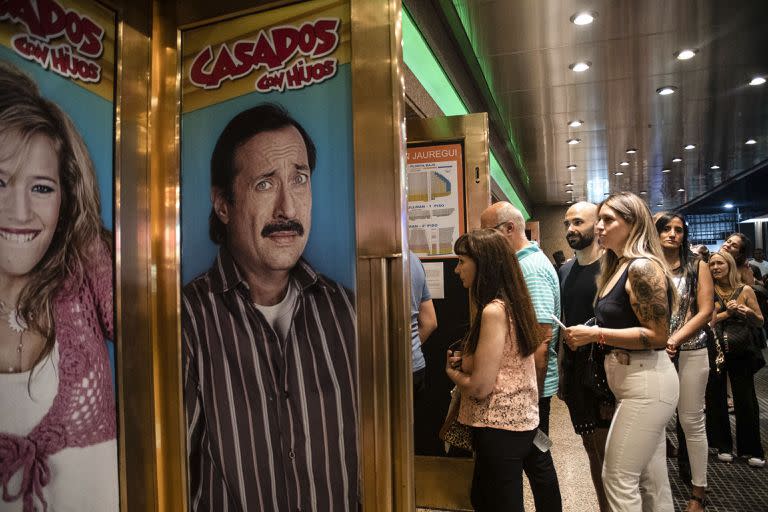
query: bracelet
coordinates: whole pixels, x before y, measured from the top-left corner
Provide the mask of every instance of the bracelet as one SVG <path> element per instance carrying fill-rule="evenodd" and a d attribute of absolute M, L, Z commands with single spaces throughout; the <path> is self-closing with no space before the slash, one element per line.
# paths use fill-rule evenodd
<path fill-rule="evenodd" d="M 598 344 L 602 347 L 604 347 L 606 342 L 604 334 L 602 330 L 602 328 L 598 328 Z"/>

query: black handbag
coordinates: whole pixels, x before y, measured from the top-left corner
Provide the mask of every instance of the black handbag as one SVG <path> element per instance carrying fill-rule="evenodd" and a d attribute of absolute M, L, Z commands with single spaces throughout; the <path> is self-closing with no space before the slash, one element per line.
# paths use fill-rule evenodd
<path fill-rule="evenodd" d="M 744 318 L 733 316 L 724 319 L 715 325 L 715 332 L 722 344 L 724 351 L 729 354 L 738 355 L 745 355 L 752 351 L 755 345 L 754 340 L 754 331 Z M 735 290 L 728 300 L 737 300 L 743 289 L 743 286 Z M 725 303 L 727 302 L 717 295 L 717 299 L 720 304 L 723 311 L 727 309 Z"/>
<path fill-rule="evenodd" d="M 596 347 L 597 344 L 593 343 L 590 347 L 590 352 L 585 365 L 582 384 L 592 391 L 599 398 L 603 400 L 614 401 L 614 396 L 608 385 L 604 365 L 604 358 L 602 357 L 602 349 Z M 596 325 L 596 319 L 593 317 L 585 322 L 584 325 L 591 326 Z"/>

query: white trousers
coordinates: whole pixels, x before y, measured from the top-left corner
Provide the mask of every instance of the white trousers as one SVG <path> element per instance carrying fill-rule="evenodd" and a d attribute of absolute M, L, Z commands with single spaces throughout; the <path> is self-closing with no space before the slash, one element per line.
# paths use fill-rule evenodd
<path fill-rule="evenodd" d="M 665 426 L 672 416 L 678 403 L 679 391 L 678 376 L 665 350 L 629 352 L 629 364 L 621 364 L 621 351 L 615 350 L 605 358 L 605 365 L 608 383 L 617 400 L 617 406 L 608 435 L 602 476 L 607 499 L 613 512 L 673 512 L 673 504 L 666 464 Z"/>
<path fill-rule="evenodd" d="M 701 487 L 707 487 L 707 474 L 708 444 L 706 434 L 706 426 L 704 409 L 706 388 L 709 374 L 709 364 L 707 348 L 680 352 L 679 365 L 680 396 L 678 406 L 678 414 L 681 426 L 685 434 L 686 445 L 691 468 L 692 484 Z"/>

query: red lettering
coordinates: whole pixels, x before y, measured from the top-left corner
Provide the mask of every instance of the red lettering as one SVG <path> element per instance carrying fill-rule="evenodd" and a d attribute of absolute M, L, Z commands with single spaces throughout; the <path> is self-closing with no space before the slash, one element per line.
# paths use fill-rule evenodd
<path fill-rule="evenodd" d="M 213 58 L 211 47 L 209 46 L 200 51 L 193 61 L 190 70 L 190 81 L 195 85 L 206 89 L 217 88 L 220 84 L 214 80 L 210 72 L 206 70 Z"/>
<path fill-rule="evenodd" d="M 318 43 L 313 56 L 316 58 L 324 56 L 334 51 L 338 45 L 339 41 L 339 32 L 340 20 L 322 19 L 315 22 L 315 33 L 318 39 Z"/>
<path fill-rule="evenodd" d="M 305 55 L 311 55 L 314 49 L 316 40 L 313 24 L 309 23 L 305 23 L 301 28 L 299 32 L 299 48 L 301 52 Z"/>
<path fill-rule="evenodd" d="M 253 61 L 253 67 L 255 68 L 262 64 L 266 64 L 269 70 L 273 70 L 278 69 L 284 65 L 286 61 L 282 61 L 275 50 L 269 37 L 263 32 L 261 32 L 257 40 Z"/>
<path fill-rule="evenodd" d="M 287 61 L 295 54 L 299 43 L 299 35 L 297 31 L 294 27 L 278 27 L 271 30 L 272 39 L 274 47 L 275 57 L 275 61 L 279 63 L 275 66 L 270 66 L 271 69 L 284 66 Z"/>

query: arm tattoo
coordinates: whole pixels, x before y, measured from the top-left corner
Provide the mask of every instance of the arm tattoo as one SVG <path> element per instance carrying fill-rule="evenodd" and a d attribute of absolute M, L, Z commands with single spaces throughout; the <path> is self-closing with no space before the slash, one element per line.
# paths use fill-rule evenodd
<path fill-rule="evenodd" d="M 645 349 L 650 349 L 651 347 L 650 341 L 645 333 L 642 328 L 638 328 L 639 338 L 640 343 L 644 350 Z"/>
<path fill-rule="evenodd" d="M 666 331 L 669 318 L 669 306 L 667 300 L 667 283 L 663 271 L 651 261 L 644 259 L 639 259 L 632 263 L 629 270 L 629 278 L 634 297 L 632 305 L 634 311 L 641 323 L 662 326 Z"/>

